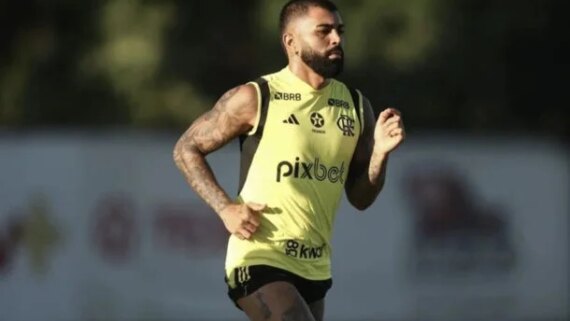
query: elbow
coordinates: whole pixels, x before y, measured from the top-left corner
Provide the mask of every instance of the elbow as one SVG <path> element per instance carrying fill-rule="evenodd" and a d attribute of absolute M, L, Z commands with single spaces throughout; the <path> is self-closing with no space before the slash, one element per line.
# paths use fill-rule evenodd
<path fill-rule="evenodd" d="M 350 204 L 356 209 L 360 212 L 362 212 L 369 208 L 372 203 L 370 202 L 366 202 L 365 200 L 359 199 L 349 199 Z"/>
<path fill-rule="evenodd" d="M 371 204 L 353 204 L 353 205 L 359 212 L 363 212 L 370 207 Z"/>
<path fill-rule="evenodd" d="M 175 164 L 179 169 L 183 169 L 185 166 L 186 161 L 185 158 L 187 158 L 187 154 L 185 150 L 184 144 L 179 141 L 178 141 L 173 150 L 172 155 L 173 160 Z"/>
<path fill-rule="evenodd" d="M 180 166 L 182 162 L 182 158 L 181 147 L 179 143 L 177 143 L 174 148 L 172 154 L 172 156 L 173 160 L 177 167 L 181 167 Z"/>
<path fill-rule="evenodd" d="M 361 212 L 366 210 L 370 205 L 371 203 L 367 201 L 365 197 L 361 193 L 357 193 L 354 188 L 346 188 L 346 194 L 348 202 L 356 209 Z"/>
<path fill-rule="evenodd" d="M 348 199 L 351 205 L 356 209 L 361 212 L 365 211 L 366 210 L 375 202 L 378 197 L 380 190 L 378 190 L 373 194 L 369 194 L 363 195 L 365 194 L 352 195 Z"/>
<path fill-rule="evenodd" d="M 205 154 L 201 152 L 199 148 L 194 144 L 190 142 L 184 141 L 179 140 L 176 144 L 173 150 L 172 155 L 173 160 L 177 167 L 182 170 L 186 168 L 187 164 L 191 164 L 197 160 L 197 158 L 201 158 L 205 157 Z"/>

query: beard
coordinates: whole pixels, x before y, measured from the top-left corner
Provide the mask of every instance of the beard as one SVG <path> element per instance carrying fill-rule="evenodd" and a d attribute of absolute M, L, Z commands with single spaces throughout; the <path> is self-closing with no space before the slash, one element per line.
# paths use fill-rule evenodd
<path fill-rule="evenodd" d="M 300 57 L 304 63 L 310 67 L 318 74 L 325 78 L 332 78 L 336 76 L 341 73 L 343 69 L 344 59 L 344 53 L 342 48 L 340 46 L 327 51 L 324 55 L 310 49 L 302 51 Z M 334 52 L 340 52 L 341 54 L 339 58 L 331 59 L 327 57 Z"/>

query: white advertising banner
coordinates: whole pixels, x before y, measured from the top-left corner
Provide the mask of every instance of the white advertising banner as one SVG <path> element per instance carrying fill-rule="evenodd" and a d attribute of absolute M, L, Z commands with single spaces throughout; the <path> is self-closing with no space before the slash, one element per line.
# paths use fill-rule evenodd
<path fill-rule="evenodd" d="M 177 136 L 119 131 L 99 133 L 79 132 L 69 133 L 41 132 L 25 134 L 1 133 L 0 139 L 0 321 L 148 320 L 245 320 L 226 295 L 223 271 L 227 234 L 217 216 L 193 193 L 173 164 L 171 152 Z M 327 298 L 326 320 L 566 320 L 569 316 L 568 240 L 570 179 L 568 152 L 557 145 L 543 141 L 519 138 L 480 138 L 413 135 L 390 158 L 386 185 L 375 204 L 362 213 L 352 209 L 344 199 L 338 212 L 333 243 L 333 266 L 334 284 Z M 239 151 L 235 143 L 207 157 L 221 185 L 234 195 L 238 185 Z"/>

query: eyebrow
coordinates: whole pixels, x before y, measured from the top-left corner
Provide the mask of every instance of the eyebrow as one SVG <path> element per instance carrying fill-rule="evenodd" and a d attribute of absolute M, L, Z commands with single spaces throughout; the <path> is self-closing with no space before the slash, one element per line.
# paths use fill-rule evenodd
<path fill-rule="evenodd" d="M 335 28 L 335 25 L 333 24 L 320 24 L 315 27 L 317 28 L 322 27 L 331 28 Z M 345 25 L 343 24 L 338 24 L 337 28 L 339 28 L 340 29 L 345 27 Z"/>

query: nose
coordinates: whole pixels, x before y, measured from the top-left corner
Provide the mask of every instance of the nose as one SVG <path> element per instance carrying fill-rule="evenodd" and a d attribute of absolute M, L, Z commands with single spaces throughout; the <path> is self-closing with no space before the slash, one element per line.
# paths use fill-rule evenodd
<path fill-rule="evenodd" d="M 333 29 L 330 34 L 331 45 L 335 46 L 340 45 L 341 41 L 342 41 L 342 37 L 336 29 Z"/>

